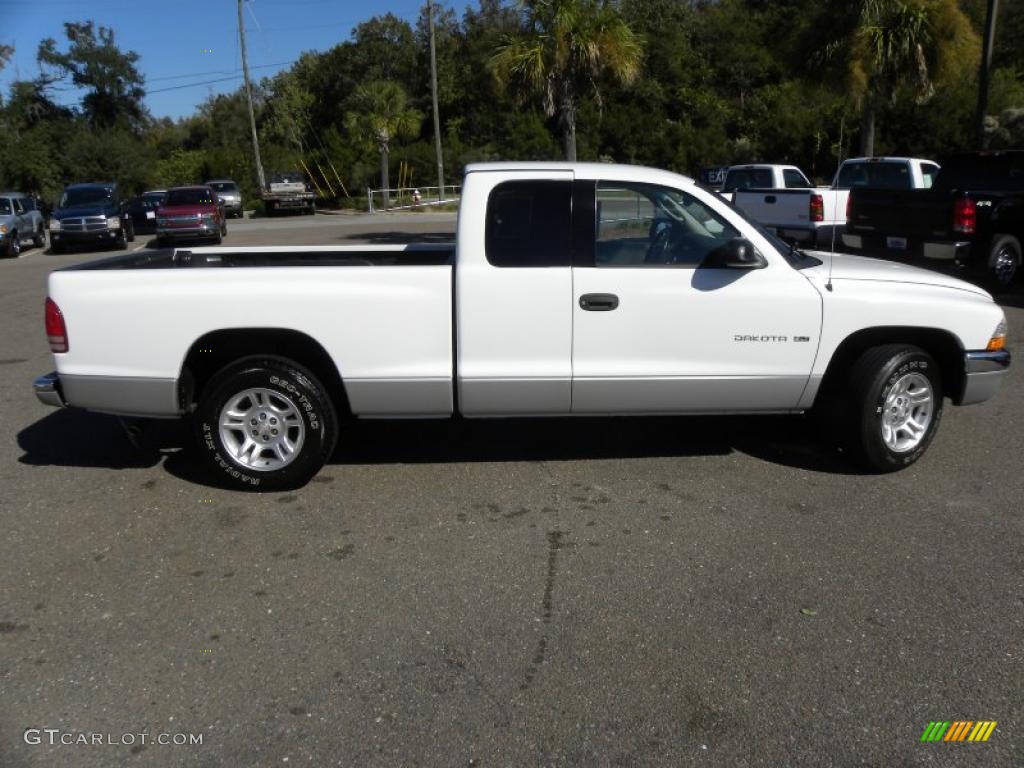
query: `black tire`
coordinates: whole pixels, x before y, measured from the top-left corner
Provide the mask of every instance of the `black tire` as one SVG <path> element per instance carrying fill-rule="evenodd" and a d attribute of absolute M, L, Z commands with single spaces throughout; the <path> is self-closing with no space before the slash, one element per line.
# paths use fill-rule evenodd
<path fill-rule="evenodd" d="M 20 256 L 21 246 L 20 236 L 17 230 L 12 230 L 8 236 L 5 251 L 5 256 L 9 258 L 16 258 Z"/>
<path fill-rule="evenodd" d="M 170 242 L 166 238 L 160 237 L 156 237 L 155 240 L 156 247 L 159 249 L 165 248 L 170 246 Z"/>
<path fill-rule="evenodd" d="M 127 249 L 127 234 L 123 225 L 114 241 L 114 248 L 122 250 Z"/>
<path fill-rule="evenodd" d="M 847 401 L 846 444 L 854 459 L 870 471 L 881 473 L 899 470 L 916 462 L 926 451 L 938 430 L 943 410 L 943 389 L 938 365 L 928 353 L 915 346 L 903 344 L 890 344 L 869 349 L 857 360 L 851 372 Z M 893 408 L 899 408 L 899 393 L 893 390 L 897 384 L 917 379 L 911 374 L 920 374 L 931 388 L 930 413 L 924 432 L 905 448 L 894 450 L 883 437 L 883 421 L 886 417 L 887 399 L 891 392 L 898 400 L 889 404 Z"/>
<path fill-rule="evenodd" d="M 62 243 L 54 242 L 51 237 L 51 241 L 50 248 L 51 254 L 61 254 L 65 252 L 66 248 Z"/>
<path fill-rule="evenodd" d="M 993 240 L 987 265 L 989 286 L 994 292 L 1004 291 L 1010 288 L 1021 272 L 1022 254 L 1021 244 L 1015 237 L 1008 235 L 996 235 Z"/>
<path fill-rule="evenodd" d="M 36 248 L 45 248 L 46 242 L 46 238 L 45 231 L 41 226 L 35 233 L 33 239 L 33 243 Z"/>
<path fill-rule="evenodd" d="M 214 245 L 218 245 L 222 244 L 223 236 L 219 229 L 213 239 Z"/>
<path fill-rule="evenodd" d="M 135 242 L 135 233 L 134 224 L 129 220 L 126 225 L 128 233 L 127 240 L 129 242 Z"/>
<path fill-rule="evenodd" d="M 338 433 L 337 417 L 332 401 L 316 377 L 303 367 L 285 358 L 270 356 L 255 356 L 240 360 L 225 367 L 212 378 L 201 394 L 195 417 L 196 438 L 203 461 L 220 481 L 233 488 L 254 491 L 270 491 L 294 489 L 306 484 L 321 468 L 333 453 Z M 279 405 L 292 406 L 301 421 L 301 434 L 297 422 L 288 434 L 300 446 L 287 463 L 277 469 L 247 465 L 231 456 L 231 446 L 225 443 L 219 426 L 221 412 L 230 401 L 236 399 L 247 389 L 259 388 Z M 258 443 L 249 461 L 270 463 L 275 460 L 272 448 L 260 449 Z M 249 441 L 249 435 L 240 427 L 229 435 L 229 440 L 243 436 Z M 255 401 L 249 400 L 253 408 L 260 409 Z"/>

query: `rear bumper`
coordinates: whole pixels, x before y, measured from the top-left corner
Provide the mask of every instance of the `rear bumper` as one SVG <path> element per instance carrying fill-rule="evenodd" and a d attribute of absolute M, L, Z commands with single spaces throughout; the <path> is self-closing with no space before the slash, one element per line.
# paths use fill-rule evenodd
<path fill-rule="evenodd" d="M 37 398 L 41 402 L 46 405 L 54 407 L 63 407 L 66 405 L 63 396 L 59 378 L 56 372 L 55 372 L 36 378 L 33 383 L 33 388 Z"/>
<path fill-rule="evenodd" d="M 969 261 L 971 253 L 971 243 L 964 241 L 920 241 L 910 238 L 895 238 L 872 234 L 845 232 L 842 236 L 842 243 L 848 250 L 883 256 L 890 259 L 907 258 L 923 258 L 931 260 L 954 262 L 958 264 L 965 264 Z M 903 242 L 903 247 L 892 247 L 899 241 Z"/>
<path fill-rule="evenodd" d="M 828 225 L 801 227 L 781 226 L 772 226 L 767 227 L 774 230 L 782 239 L 814 248 L 825 250 L 830 250 L 834 240 L 835 245 L 839 245 L 841 235 L 844 229 L 843 225 Z"/>
<path fill-rule="evenodd" d="M 968 405 L 982 402 L 992 397 L 998 390 L 1008 372 L 1011 361 L 1011 354 L 1007 349 L 993 352 L 983 351 L 971 351 L 965 353 L 965 383 L 963 393 L 959 405 Z"/>

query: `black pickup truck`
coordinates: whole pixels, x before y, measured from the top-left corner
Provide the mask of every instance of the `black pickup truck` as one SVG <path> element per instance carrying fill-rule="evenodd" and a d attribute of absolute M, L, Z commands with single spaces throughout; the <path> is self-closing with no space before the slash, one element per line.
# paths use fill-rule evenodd
<path fill-rule="evenodd" d="M 849 197 L 846 230 L 841 239 L 847 250 L 894 259 L 919 258 L 944 261 L 985 272 L 995 289 L 1005 289 L 1020 275 L 1024 237 L 1024 149 L 957 154 L 944 161 L 932 188 L 919 190 L 853 189 Z"/>

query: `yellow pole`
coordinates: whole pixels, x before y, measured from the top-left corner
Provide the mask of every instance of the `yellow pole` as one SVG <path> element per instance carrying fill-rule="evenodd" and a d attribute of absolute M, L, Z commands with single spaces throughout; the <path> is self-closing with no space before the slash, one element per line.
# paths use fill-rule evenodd
<path fill-rule="evenodd" d="M 324 197 L 321 189 L 317 183 L 315 177 L 311 173 L 303 160 L 300 156 L 299 161 L 302 166 L 308 177 L 316 188 L 319 196 Z"/>

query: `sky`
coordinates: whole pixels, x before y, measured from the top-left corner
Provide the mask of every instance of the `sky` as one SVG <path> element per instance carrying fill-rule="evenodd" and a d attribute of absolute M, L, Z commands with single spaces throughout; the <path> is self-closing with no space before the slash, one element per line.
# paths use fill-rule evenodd
<path fill-rule="evenodd" d="M 66 50 L 63 22 L 91 20 L 115 31 L 115 42 L 121 50 L 133 50 L 141 56 L 137 66 L 146 78 L 146 105 L 153 116 L 177 118 L 190 115 L 196 106 L 213 94 L 233 92 L 242 82 L 237 25 L 237 0 L 0 0 L 0 43 L 15 46 L 15 55 L 0 75 L 0 88 L 6 96 L 14 79 L 32 79 L 40 72 L 34 56 L 40 41 L 49 36 L 58 41 L 58 50 Z M 246 0 L 245 20 L 250 74 L 255 81 L 286 68 L 304 51 L 324 51 L 350 38 L 352 29 L 363 20 L 390 12 L 413 23 L 426 0 Z M 54 92 L 55 101 L 62 104 L 74 103 L 82 95 L 70 89 Z M 468 0 L 446 0 L 436 3 L 462 13 Z"/>

